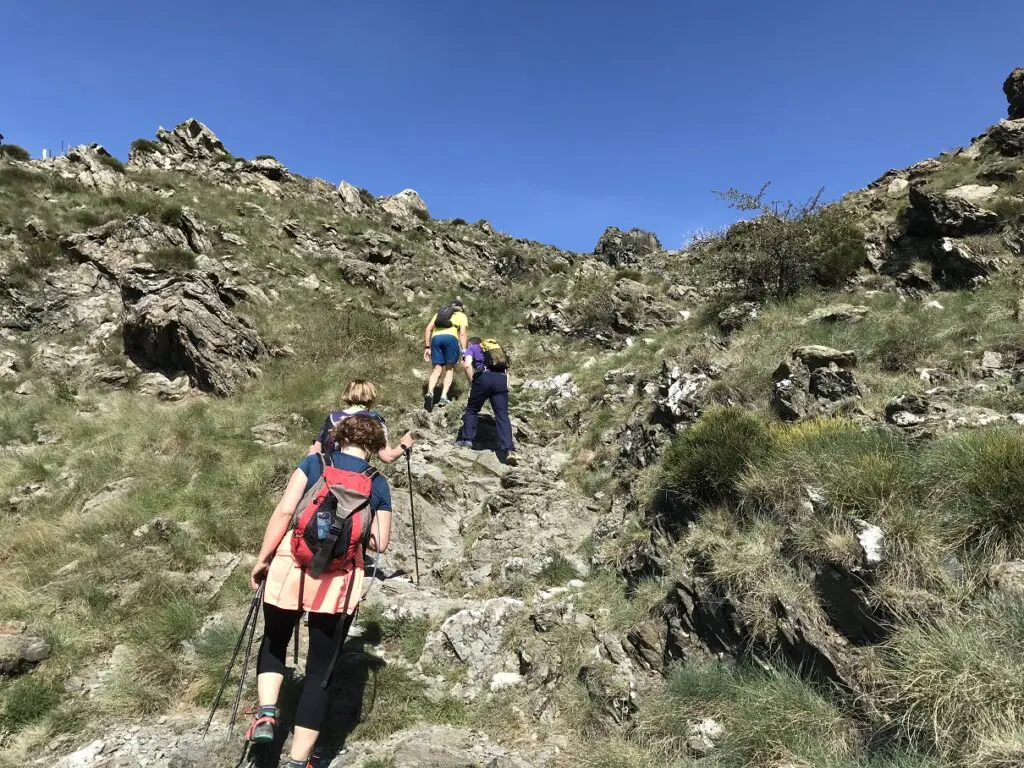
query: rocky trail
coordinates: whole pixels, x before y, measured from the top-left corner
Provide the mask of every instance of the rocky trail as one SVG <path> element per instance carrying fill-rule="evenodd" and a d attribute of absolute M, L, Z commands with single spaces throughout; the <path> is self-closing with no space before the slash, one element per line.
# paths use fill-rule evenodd
<path fill-rule="evenodd" d="M 506 645 L 504 636 L 511 618 L 529 613 L 537 625 L 573 616 L 572 593 L 585 585 L 581 578 L 568 579 L 565 584 L 539 588 L 514 598 L 501 594 L 521 576 L 535 578 L 556 558 L 564 558 L 581 577 L 587 573 L 587 563 L 573 554 L 593 529 L 601 510 L 595 500 L 579 497 L 560 474 L 569 457 L 556 446 L 533 443 L 530 430 L 519 418 L 512 421 L 523 460 L 518 467 L 507 466 L 497 459 L 492 421 L 484 413 L 475 449 L 457 448 L 452 443 L 462 409 L 458 400 L 447 408 L 413 415 L 418 441 L 410 461 L 420 560 L 420 583 L 415 584 L 409 482 L 404 459 L 386 470 L 392 485 L 395 526 L 389 551 L 367 570 L 374 575 L 335 675 L 332 709 L 318 749 L 323 765 L 484 766 L 491 768 L 520 768 L 551 764 L 564 740 L 512 750 L 482 732 L 458 726 L 422 723 L 376 740 L 348 740 L 353 727 L 373 714 L 393 666 L 427 687 L 428 696 L 468 702 L 482 701 L 502 690 L 531 684 L 522 656 Z M 68 768 L 147 766 L 165 768 L 229 764 L 241 756 L 242 735 L 249 716 L 241 713 L 232 738 L 227 733 L 231 691 L 230 687 L 204 743 L 201 737 L 205 711 L 177 712 L 150 722 L 129 722 L 70 752 L 71 743 L 58 739 L 40 763 Z M 424 620 L 436 628 L 424 634 L 421 648 L 396 654 L 381 646 L 379 619 L 393 623 Z M 253 753 L 245 765 L 277 766 L 284 743 Z M 250 666 L 243 708 L 254 704 L 254 661 Z M 301 681 L 306 641 L 303 633 L 296 685 Z M 234 567 L 247 568 L 252 555 L 240 552 Z M 241 604 L 229 617 L 232 627 L 243 614 Z"/>

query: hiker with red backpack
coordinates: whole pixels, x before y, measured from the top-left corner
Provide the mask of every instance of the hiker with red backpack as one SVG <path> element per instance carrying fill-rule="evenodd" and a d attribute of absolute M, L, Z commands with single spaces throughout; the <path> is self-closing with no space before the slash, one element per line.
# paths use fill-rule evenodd
<path fill-rule="evenodd" d="M 472 383 L 460 433 L 456 443 L 458 447 L 472 448 L 477 430 L 479 413 L 484 404 L 489 401 L 494 412 L 498 443 L 508 465 L 518 465 L 519 458 L 515 448 L 508 408 L 509 396 L 509 361 L 507 353 L 496 340 L 472 337 L 463 355 L 463 366 Z"/>
<path fill-rule="evenodd" d="M 263 587 L 264 636 L 260 646 L 257 665 L 258 712 L 246 735 L 253 744 L 273 742 L 278 721 L 277 704 L 284 676 L 287 647 L 293 633 L 298 641 L 297 627 L 304 610 L 309 612 L 309 643 L 304 684 L 298 702 L 288 768 L 310 768 L 309 760 L 328 707 L 330 678 L 362 596 L 365 550 L 381 553 L 388 547 L 391 529 L 391 499 L 389 483 L 368 464 L 369 457 L 386 447 L 384 426 L 368 414 L 347 416 L 332 430 L 333 452 L 308 456 L 298 465 L 269 521 L 251 578 L 252 589 Z"/>
<path fill-rule="evenodd" d="M 440 378 L 444 374 L 440 397 L 436 400 L 437 405 L 444 406 L 450 403 L 448 395 L 454 379 L 455 369 L 467 344 L 468 320 L 463 302 L 459 299 L 455 299 L 447 306 L 440 309 L 434 314 L 424 330 L 424 361 L 429 362 L 433 365 L 424 397 L 424 406 L 427 411 L 431 411 L 435 405 L 434 394 Z"/>
<path fill-rule="evenodd" d="M 372 410 L 377 398 L 376 388 L 373 383 L 365 380 L 352 380 L 347 386 L 341 398 L 345 406 L 342 410 L 329 413 L 326 417 L 321 429 L 309 450 L 309 455 L 328 454 L 334 451 L 331 436 L 332 431 L 343 419 L 356 415 L 368 415 L 378 420 L 384 428 L 385 446 L 376 455 L 383 463 L 391 464 L 411 448 L 414 442 L 411 432 L 405 432 L 397 446 L 391 447 L 388 438 L 387 426 L 383 417 L 377 411 Z"/>

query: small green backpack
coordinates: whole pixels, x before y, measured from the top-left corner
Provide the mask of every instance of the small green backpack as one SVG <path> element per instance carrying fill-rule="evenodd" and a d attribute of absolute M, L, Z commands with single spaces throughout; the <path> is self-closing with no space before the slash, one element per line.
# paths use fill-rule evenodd
<path fill-rule="evenodd" d="M 485 367 L 490 370 L 502 372 L 507 371 L 509 364 L 509 359 L 507 354 L 498 341 L 494 339 L 486 339 L 481 342 L 481 350 L 483 354 L 484 362 Z"/>

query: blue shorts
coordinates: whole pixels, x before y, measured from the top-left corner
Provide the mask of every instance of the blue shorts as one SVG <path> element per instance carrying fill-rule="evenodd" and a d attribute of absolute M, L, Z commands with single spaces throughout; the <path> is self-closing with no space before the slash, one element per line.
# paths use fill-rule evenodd
<path fill-rule="evenodd" d="M 457 337 L 450 334 L 443 334 L 441 335 L 434 335 L 431 340 L 431 363 L 434 365 L 455 365 L 459 361 L 461 354 L 461 346 Z"/>

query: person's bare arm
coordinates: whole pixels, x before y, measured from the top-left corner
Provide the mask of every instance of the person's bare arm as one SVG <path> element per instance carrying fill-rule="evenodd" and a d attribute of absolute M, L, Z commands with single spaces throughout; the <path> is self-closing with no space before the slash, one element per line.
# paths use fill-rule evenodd
<path fill-rule="evenodd" d="M 268 522 L 263 541 L 250 577 L 251 586 L 256 589 L 265 577 L 267 570 L 276 550 L 288 529 L 295 509 L 304 494 L 307 478 L 300 468 L 292 473 L 284 492 Z"/>
<path fill-rule="evenodd" d="M 383 510 L 376 513 L 372 527 L 372 531 L 368 547 L 371 551 L 382 553 L 387 549 L 390 539 L 392 516 L 391 510 Z"/>
<path fill-rule="evenodd" d="M 424 360 L 429 362 L 430 358 L 430 351 L 432 334 L 434 329 L 434 322 L 432 319 L 425 328 L 424 333 Z"/>
<path fill-rule="evenodd" d="M 414 441 L 411 432 L 406 432 L 401 439 L 398 445 L 393 447 L 385 447 L 378 452 L 378 458 L 383 462 L 388 464 L 392 463 L 404 454 L 407 448 L 411 447 Z"/>
<path fill-rule="evenodd" d="M 468 324 L 461 326 L 459 333 L 459 337 L 461 349 L 465 350 L 468 346 Z"/>
<path fill-rule="evenodd" d="M 308 451 L 307 455 L 314 455 L 318 454 L 322 452 L 322 446 L 319 440 L 316 440 L 311 446 Z"/>

